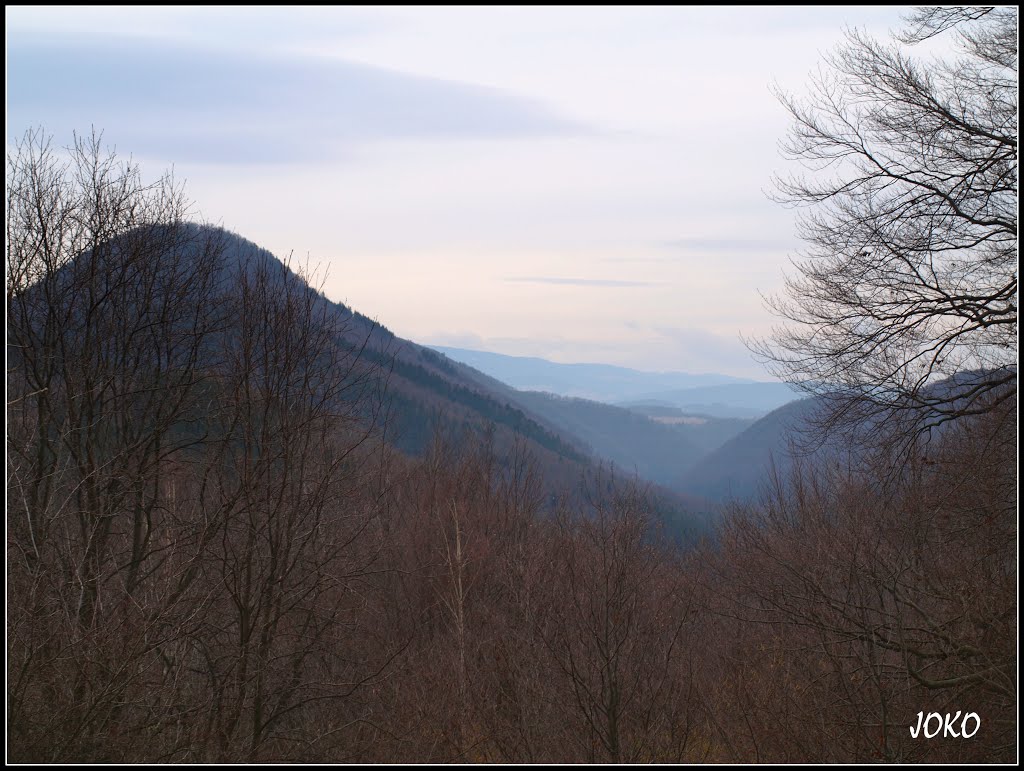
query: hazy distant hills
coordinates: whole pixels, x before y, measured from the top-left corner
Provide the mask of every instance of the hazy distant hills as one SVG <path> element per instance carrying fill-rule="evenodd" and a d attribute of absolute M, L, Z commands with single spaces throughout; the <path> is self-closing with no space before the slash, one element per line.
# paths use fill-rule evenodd
<path fill-rule="evenodd" d="M 624 402 L 623 406 L 638 406 L 651 405 L 672 406 L 692 414 L 699 414 L 724 418 L 729 417 L 757 418 L 801 397 L 799 393 L 787 384 L 768 382 L 751 382 L 747 383 L 729 383 L 711 386 L 701 386 L 648 394 L 637 400 Z"/>
<path fill-rule="evenodd" d="M 702 456 L 720 447 L 727 441 L 752 425 L 756 421 L 751 418 L 716 417 L 704 415 L 695 415 L 691 412 L 675 407 L 656 404 L 645 404 L 641 403 L 628 406 L 629 410 L 646 416 L 654 422 L 669 426 L 678 432 L 685 434 L 690 442 L 699 448 Z"/>
<path fill-rule="evenodd" d="M 612 365 L 581 363 L 575 364 L 561 364 L 539 358 L 513 356 L 481 351 L 440 346 L 429 346 L 455 360 L 469 365 L 517 389 L 550 392 L 556 394 L 609 402 L 643 398 L 655 392 L 732 383 L 748 383 L 752 380 L 716 374 L 691 374 L 680 372 L 646 372 Z"/>
<path fill-rule="evenodd" d="M 599 402 L 538 392 L 525 391 L 514 394 L 516 402 L 561 431 L 580 438 L 594 455 L 613 462 L 626 473 L 633 473 L 662 485 L 669 485 L 678 480 L 680 474 L 712 449 L 702 435 L 698 436 L 693 425 L 662 423 L 645 414 Z"/>
<path fill-rule="evenodd" d="M 593 401 L 536 392 L 520 392 L 513 398 L 532 413 L 541 417 L 560 430 L 581 438 L 594 455 L 613 462 L 626 473 L 634 473 L 671 489 L 705 498 L 709 497 L 704 492 L 692 493 L 679 483 L 691 468 L 730 439 L 751 426 L 752 420 L 706 417 L 685 416 L 678 410 L 675 415 L 663 414 L 674 408 L 645 408 L 628 409 Z"/>
<path fill-rule="evenodd" d="M 693 413 L 721 417 L 756 418 L 799 397 L 790 387 L 782 383 L 763 382 L 717 374 L 692 374 L 681 372 L 647 372 L 602 364 L 561 364 L 534 357 L 518 357 L 466 349 L 432 346 L 452 359 L 469 365 L 517 389 L 548 392 L 563 396 L 583 398 L 629 407 L 637 405 L 653 405 L 677 407 Z"/>
<path fill-rule="evenodd" d="M 761 418 L 689 467 L 673 484 L 673 488 L 718 501 L 751 499 L 759 493 L 759 488 L 773 466 L 783 472 L 791 465 L 793 456 L 790 439 L 799 435 L 817 405 L 815 399 L 809 398 L 791 402 Z"/>

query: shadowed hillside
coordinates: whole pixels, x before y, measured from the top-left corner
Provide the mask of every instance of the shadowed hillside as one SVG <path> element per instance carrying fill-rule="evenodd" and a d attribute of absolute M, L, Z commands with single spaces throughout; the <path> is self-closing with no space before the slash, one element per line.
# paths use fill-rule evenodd
<path fill-rule="evenodd" d="M 792 458 L 791 439 L 797 439 L 814 407 L 813 399 L 802 399 L 778 408 L 756 422 L 693 465 L 687 472 L 679 477 L 674 487 L 692 494 L 719 501 L 749 499 L 755 496 L 773 464 L 780 472 L 788 468 Z"/>

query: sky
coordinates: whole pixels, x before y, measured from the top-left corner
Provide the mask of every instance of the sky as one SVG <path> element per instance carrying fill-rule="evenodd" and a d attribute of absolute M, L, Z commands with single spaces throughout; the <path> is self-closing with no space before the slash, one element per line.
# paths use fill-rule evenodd
<path fill-rule="evenodd" d="M 654 371 L 712 372 L 770 380 L 740 340 L 768 334 L 774 322 L 762 297 L 780 291 L 789 260 L 799 255 L 794 212 L 770 200 L 773 176 L 800 171 L 777 149 L 790 123 L 773 90 L 802 95 L 825 54 L 842 42 L 844 28 L 858 27 L 884 40 L 900 23 L 901 8 L 453 8 L 54 8 L 6 6 L 7 150 L 28 128 L 41 127 L 61 146 L 95 126 L 120 156 L 132 156 L 152 178 L 171 168 L 195 204 L 196 218 L 227 227 L 277 254 L 320 268 L 324 292 L 413 341 L 574 362 L 598 362 Z"/>

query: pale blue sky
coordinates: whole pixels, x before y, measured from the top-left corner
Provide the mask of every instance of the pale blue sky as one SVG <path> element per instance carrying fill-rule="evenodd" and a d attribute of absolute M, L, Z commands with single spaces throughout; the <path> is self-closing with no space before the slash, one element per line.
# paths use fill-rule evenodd
<path fill-rule="evenodd" d="M 772 324 L 758 293 L 778 290 L 788 256 L 794 255 L 793 213 L 767 200 L 772 174 L 789 170 L 776 149 L 788 122 L 770 87 L 801 93 L 824 54 L 841 41 L 844 26 L 859 26 L 882 38 L 899 23 L 900 8 L 473 8 L 206 9 L 8 8 L 7 13 L 7 145 L 31 126 L 43 125 L 62 145 L 94 124 L 120 153 L 130 154 L 154 176 L 172 164 L 202 216 L 234 230 L 281 255 L 294 254 L 328 270 L 325 292 L 418 342 L 453 345 L 568 361 L 593 361 L 651 369 L 762 376 L 737 336 L 763 333 Z"/>

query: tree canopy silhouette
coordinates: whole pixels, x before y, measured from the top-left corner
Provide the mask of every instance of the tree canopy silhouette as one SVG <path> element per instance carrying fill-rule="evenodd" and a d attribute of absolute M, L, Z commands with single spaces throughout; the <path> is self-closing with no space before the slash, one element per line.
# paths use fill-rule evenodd
<path fill-rule="evenodd" d="M 779 94 L 793 121 L 782 152 L 807 170 L 777 181 L 777 201 L 804 208 L 797 228 L 806 245 L 781 296 L 768 298 L 770 308 L 785 321 L 769 339 L 751 344 L 776 375 L 813 393 L 833 395 L 825 424 L 857 423 L 867 416 L 906 417 L 916 433 L 957 417 L 985 411 L 1016 394 L 1017 303 L 1017 8 L 928 8 L 910 14 L 905 32 L 886 45 L 857 30 L 848 31 L 845 44 L 825 60 L 807 98 Z M 908 47 L 954 38 L 956 56 L 924 59 L 912 56 Z"/>

